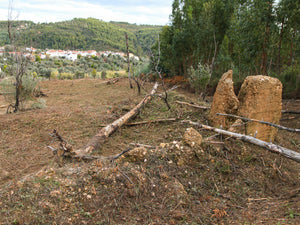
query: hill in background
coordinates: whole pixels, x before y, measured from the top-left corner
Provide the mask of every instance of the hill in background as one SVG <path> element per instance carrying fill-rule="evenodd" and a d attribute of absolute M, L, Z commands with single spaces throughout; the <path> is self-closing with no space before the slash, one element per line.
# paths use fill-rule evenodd
<path fill-rule="evenodd" d="M 72 19 L 74 20 L 52 23 L 40 23 L 36 24 L 30 21 L 17 21 L 13 24 L 16 29 L 18 36 L 18 44 L 26 46 L 31 46 L 40 49 L 59 49 L 82 50 L 93 49 L 98 51 L 111 50 L 126 51 L 125 37 L 124 33 L 128 33 L 129 51 L 137 55 L 144 55 L 150 47 L 156 42 L 157 36 L 161 29 L 161 26 L 143 25 L 139 25 L 120 22 L 106 22 L 96 19 L 90 18 L 86 19 L 78 18 Z M 2 46 L 9 43 L 7 29 L 7 21 L 0 21 L 0 46 Z"/>

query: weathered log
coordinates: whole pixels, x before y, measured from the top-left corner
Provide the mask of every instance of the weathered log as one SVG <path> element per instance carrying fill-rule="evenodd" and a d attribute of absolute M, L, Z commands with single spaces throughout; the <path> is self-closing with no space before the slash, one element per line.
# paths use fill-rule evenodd
<path fill-rule="evenodd" d="M 215 115 L 227 116 L 236 118 L 241 119 L 245 121 L 256 122 L 263 124 L 269 125 L 275 127 L 279 129 L 286 130 L 292 132 L 300 132 L 300 129 L 284 127 L 284 126 L 279 125 L 269 122 L 253 119 L 248 118 L 244 117 L 231 114 L 219 113 L 218 113 Z"/>
<path fill-rule="evenodd" d="M 95 150 L 99 149 L 102 143 L 104 143 L 107 138 L 108 137 L 120 127 L 124 124 L 130 119 L 134 117 L 140 110 L 140 109 L 150 101 L 156 92 L 158 85 L 156 82 L 150 94 L 145 97 L 142 101 L 131 110 L 127 113 L 112 123 L 101 129 L 99 131 L 95 136 L 90 139 L 86 146 L 78 150 L 75 150 L 75 157 L 81 157 L 84 155 L 89 154 Z"/>
<path fill-rule="evenodd" d="M 195 122 L 184 120 L 180 122 L 186 123 L 197 126 L 204 129 L 211 130 L 215 132 L 229 136 L 240 139 L 247 142 L 254 144 L 267 149 L 272 152 L 275 153 L 282 155 L 287 158 L 291 159 L 299 163 L 300 163 L 300 153 L 297 152 L 283 147 L 275 144 L 266 142 L 255 138 L 251 136 L 241 134 L 228 131 L 205 125 Z"/>
<path fill-rule="evenodd" d="M 6 108 L 10 105 L 1 105 L 0 108 Z"/>
<path fill-rule="evenodd" d="M 180 101 L 175 101 L 176 103 L 190 106 L 195 108 L 202 109 L 206 110 L 210 108 L 209 107 L 201 106 L 189 103 Z"/>

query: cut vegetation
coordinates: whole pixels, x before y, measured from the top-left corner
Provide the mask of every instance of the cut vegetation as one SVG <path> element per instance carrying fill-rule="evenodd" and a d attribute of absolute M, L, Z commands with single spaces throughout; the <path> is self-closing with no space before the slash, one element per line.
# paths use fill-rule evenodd
<path fill-rule="evenodd" d="M 46 147 L 50 145 L 57 148 L 48 133 L 56 129 L 64 139 L 76 149 L 85 145 L 96 134 L 103 124 L 110 124 L 136 106 L 152 88 L 154 84 L 146 84 L 147 91 L 138 97 L 137 90 L 129 88 L 127 79 L 121 79 L 113 85 L 107 85 L 98 79 L 80 79 L 76 80 L 54 80 L 40 82 L 41 89 L 47 94 L 45 107 L 41 109 L 28 108 L 16 114 L 5 114 L 5 108 L 0 118 L 0 171 L 0 224 L 171 224 L 300 224 L 300 179 L 299 164 L 256 146 L 194 127 L 203 137 L 203 143 L 192 147 L 183 138 L 190 125 L 181 123 L 177 120 L 163 120 L 170 118 L 187 119 L 206 124 L 207 111 L 175 102 L 191 102 L 197 105 L 206 105 L 195 96 L 182 90 L 173 91 L 168 94 L 171 108 L 169 111 L 163 100 L 154 96 L 155 100 L 150 102 L 134 118 L 135 125 L 121 127 L 97 150 L 91 154 L 95 156 L 109 156 L 118 154 L 134 145 L 140 146 L 113 160 L 80 161 L 70 158 L 60 160 Z M 300 152 L 299 133 L 280 130 L 275 143 Z M 287 127 L 300 127 L 300 116 L 284 114 L 280 124 Z M 282 102 L 284 110 L 297 110 L 300 105 L 299 101 Z M 136 122 L 162 120 L 160 123 L 139 124 Z M 3 96 L 0 96 L 0 106 L 5 104 Z"/>

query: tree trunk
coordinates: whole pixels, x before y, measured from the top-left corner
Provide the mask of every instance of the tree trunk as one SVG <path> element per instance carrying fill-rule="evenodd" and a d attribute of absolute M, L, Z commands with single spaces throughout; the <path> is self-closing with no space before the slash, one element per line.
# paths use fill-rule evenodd
<path fill-rule="evenodd" d="M 262 50 L 262 55 L 260 71 L 262 75 L 267 75 L 267 50 L 269 42 L 270 31 L 270 27 L 269 26 L 267 22 L 265 36 L 264 38 Z"/>
<path fill-rule="evenodd" d="M 291 39 L 290 50 L 289 56 L 290 54 L 288 65 L 291 66 L 293 57 L 293 47 L 294 41 L 296 34 L 296 28 L 294 28 L 294 31 Z"/>
<path fill-rule="evenodd" d="M 279 40 L 278 49 L 277 67 L 278 75 L 280 75 L 281 71 L 281 46 L 283 35 L 283 34 L 284 18 L 283 18 L 281 23 L 281 27 Z"/>
<path fill-rule="evenodd" d="M 128 76 L 131 90 L 133 87 L 131 81 L 130 66 L 130 61 L 129 52 L 128 37 L 127 33 L 125 33 L 126 44 L 127 50 L 127 57 L 128 71 Z"/>
<path fill-rule="evenodd" d="M 14 111 L 12 112 L 16 113 L 19 109 L 20 99 L 20 83 L 19 74 L 16 78 L 16 85 L 15 83 L 16 87 L 16 93 L 15 100 Z"/>
<path fill-rule="evenodd" d="M 156 92 L 158 85 L 156 82 L 150 94 L 145 97 L 142 101 L 131 110 L 127 113 L 112 123 L 101 129 L 95 136 L 90 139 L 86 146 L 80 149 L 75 151 L 76 157 L 80 157 L 79 158 L 83 155 L 89 154 L 95 150 L 99 149 L 102 143 L 103 144 L 107 138 L 130 119 L 134 117 L 140 110 L 140 109 L 150 101 Z"/>

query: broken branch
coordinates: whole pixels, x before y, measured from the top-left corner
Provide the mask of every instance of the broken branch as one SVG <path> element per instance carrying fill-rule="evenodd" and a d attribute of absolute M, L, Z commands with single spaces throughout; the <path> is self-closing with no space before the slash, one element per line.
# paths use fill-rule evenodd
<path fill-rule="evenodd" d="M 173 122 L 177 120 L 176 118 L 168 118 L 166 119 L 161 119 L 146 121 L 135 122 L 131 123 L 127 123 L 126 125 L 128 126 L 132 126 L 146 124 L 155 123 L 162 122 L 166 122 L 173 121 Z"/>
<path fill-rule="evenodd" d="M 206 110 L 210 108 L 209 107 L 201 106 L 189 103 L 180 101 L 175 101 L 176 103 L 190 106 L 195 108 L 202 109 Z"/>
<path fill-rule="evenodd" d="M 282 110 L 281 113 L 294 114 L 300 114 L 300 111 L 292 111 L 286 110 Z"/>
<path fill-rule="evenodd" d="M 269 125 L 275 127 L 279 129 L 286 130 L 292 132 L 300 132 L 300 129 L 290 128 L 275 124 L 270 122 L 262 121 L 254 119 L 251 119 L 244 117 L 231 114 L 220 113 L 216 113 L 216 115 L 227 116 L 236 118 L 241 119 L 245 121 L 257 122 L 263 124 Z"/>
<path fill-rule="evenodd" d="M 300 153 L 297 152 L 283 147 L 275 144 L 266 142 L 255 138 L 251 136 L 245 135 L 228 131 L 205 125 L 195 122 L 184 120 L 183 119 L 182 123 L 186 123 L 197 126 L 204 129 L 211 130 L 218 133 L 237 138 L 242 140 L 259 146 L 267 149 L 272 152 L 282 155 L 287 158 L 291 159 L 299 163 L 300 163 Z"/>

